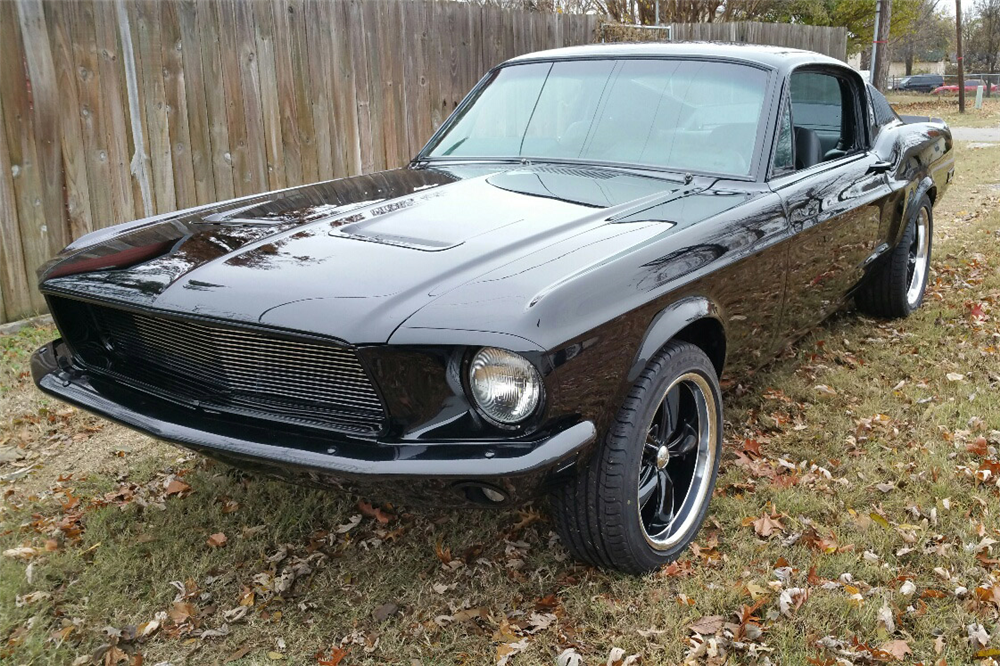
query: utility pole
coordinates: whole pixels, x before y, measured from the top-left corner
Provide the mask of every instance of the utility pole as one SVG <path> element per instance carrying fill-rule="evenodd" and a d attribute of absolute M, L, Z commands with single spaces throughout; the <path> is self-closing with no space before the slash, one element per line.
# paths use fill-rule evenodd
<path fill-rule="evenodd" d="M 962 44 L 962 27 L 961 0 L 956 0 L 956 19 L 957 39 L 956 43 L 957 51 L 958 79 L 959 103 L 959 113 L 965 113 L 965 89 L 964 68 Z"/>
<path fill-rule="evenodd" d="M 880 20 L 881 0 L 876 0 L 876 8 L 871 56 L 870 61 L 870 75 L 869 80 L 872 85 L 876 85 L 876 60 L 878 49 L 878 39 L 880 24 Z"/>
<path fill-rule="evenodd" d="M 891 0 L 878 0 L 876 7 L 875 33 L 872 48 L 872 58 L 870 79 L 872 85 L 882 92 L 886 90 L 890 61 L 890 56 L 887 44 L 891 28 L 891 15 L 892 9 Z"/>

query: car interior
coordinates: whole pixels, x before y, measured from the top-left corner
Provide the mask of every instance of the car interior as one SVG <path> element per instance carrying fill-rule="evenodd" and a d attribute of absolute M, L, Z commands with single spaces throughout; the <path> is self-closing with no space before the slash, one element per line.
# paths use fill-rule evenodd
<path fill-rule="evenodd" d="M 790 79 L 790 93 L 794 143 L 794 170 L 806 169 L 822 162 L 833 160 L 847 155 L 856 145 L 855 114 L 851 84 L 839 77 L 825 72 L 804 71 L 793 73 Z"/>

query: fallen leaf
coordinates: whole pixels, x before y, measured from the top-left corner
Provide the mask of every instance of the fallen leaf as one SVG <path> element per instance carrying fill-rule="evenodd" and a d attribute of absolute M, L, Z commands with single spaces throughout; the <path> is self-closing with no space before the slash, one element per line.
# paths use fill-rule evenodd
<path fill-rule="evenodd" d="M 225 545 L 228 539 L 224 533 L 219 532 L 213 534 L 209 537 L 207 541 L 207 545 L 213 548 L 219 548 Z"/>
<path fill-rule="evenodd" d="M 183 623 L 195 615 L 195 608 L 190 602 L 180 601 L 175 601 L 170 609 L 169 614 L 170 618 L 177 624 L 181 624 Z"/>
<path fill-rule="evenodd" d="M 556 657 L 556 666 L 584 666 L 583 657 L 573 648 L 567 648 Z"/>
<path fill-rule="evenodd" d="M 764 512 L 761 516 L 751 522 L 757 535 L 764 538 L 768 538 L 776 532 L 783 531 L 784 527 L 776 517 Z"/>
<path fill-rule="evenodd" d="M 890 636 L 895 633 L 896 628 L 893 614 L 891 610 L 888 606 L 884 605 L 878 610 L 878 619 L 883 625 Z"/>
<path fill-rule="evenodd" d="M 905 640 L 896 639 L 885 643 L 879 649 L 889 654 L 890 654 L 898 660 L 904 660 L 908 654 L 912 654 L 912 651 Z"/>
<path fill-rule="evenodd" d="M 338 666 L 340 663 L 346 656 L 349 650 L 343 649 L 336 647 L 332 647 L 330 651 L 330 655 L 326 656 L 322 653 L 316 654 L 317 664 L 320 666 Z"/>
<path fill-rule="evenodd" d="M 272 660 L 284 660 L 285 656 L 282 653 L 274 651 L 267 651 L 267 657 Z"/>
<path fill-rule="evenodd" d="M 347 523 L 338 526 L 335 531 L 339 534 L 343 534 L 348 532 L 359 524 L 362 520 L 362 514 L 355 514 L 350 517 Z"/>
<path fill-rule="evenodd" d="M 510 643 L 502 643 L 496 647 L 496 666 L 506 666 L 513 656 L 527 648 L 528 644 L 528 638 L 524 638 L 519 641 Z"/>
<path fill-rule="evenodd" d="M 244 645 L 231 653 L 225 658 L 224 663 L 227 663 L 237 661 L 241 659 L 250 652 L 251 648 L 249 645 Z"/>
<path fill-rule="evenodd" d="M 16 559 L 28 560 L 36 556 L 39 552 L 35 548 L 29 547 L 19 547 L 10 549 L 3 551 L 3 556 Z"/>
<path fill-rule="evenodd" d="M 631 666 L 638 663 L 639 655 L 637 654 L 630 655 L 626 657 L 624 649 L 616 647 L 613 647 L 610 651 L 606 662 L 606 666 Z"/>
<path fill-rule="evenodd" d="M 694 633 L 705 636 L 714 634 L 721 630 L 724 623 L 724 618 L 720 615 L 712 615 L 710 616 L 704 616 L 688 626 L 689 630 Z"/>
<path fill-rule="evenodd" d="M 964 375 L 960 373 L 951 372 L 946 374 L 946 380 L 953 382 L 964 381 Z"/>
<path fill-rule="evenodd" d="M 183 481 L 175 477 L 167 484 L 165 494 L 168 496 L 185 493 L 191 490 L 191 486 Z"/>
<path fill-rule="evenodd" d="M 375 519 L 382 524 L 387 524 L 395 517 L 390 514 L 362 500 L 358 500 L 357 506 L 359 510 L 364 516 Z"/>
<path fill-rule="evenodd" d="M 805 589 L 796 587 L 792 587 L 782 591 L 779 597 L 779 612 L 787 617 L 791 616 L 793 610 L 798 610 L 805 602 L 809 596 L 809 591 Z"/>

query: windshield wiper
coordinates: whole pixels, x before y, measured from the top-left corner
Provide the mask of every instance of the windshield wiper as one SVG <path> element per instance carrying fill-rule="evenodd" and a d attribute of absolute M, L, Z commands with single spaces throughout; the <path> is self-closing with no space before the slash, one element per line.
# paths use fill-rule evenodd
<path fill-rule="evenodd" d="M 462 145 L 469 137 L 463 137 L 443 152 L 443 155 L 451 155 L 453 151 Z"/>

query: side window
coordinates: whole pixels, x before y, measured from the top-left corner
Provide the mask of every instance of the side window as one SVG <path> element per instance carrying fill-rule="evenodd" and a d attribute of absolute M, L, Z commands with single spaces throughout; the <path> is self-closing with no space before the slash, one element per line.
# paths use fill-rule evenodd
<path fill-rule="evenodd" d="M 873 118 L 872 129 L 873 127 L 872 136 L 873 141 L 881 129 L 894 121 L 898 120 L 898 117 L 885 97 L 876 89 L 869 85 L 868 90 L 869 103 L 872 111 Z"/>
<path fill-rule="evenodd" d="M 849 153 L 855 145 L 856 128 L 848 83 L 829 73 L 805 71 L 793 73 L 790 82 L 796 169 L 808 168 L 821 162 L 839 158 Z"/>
<path fill-rule="evenodd" d="M 773 171 L 774 176 L 789 172 L 794 170 L 791 109 L 787 100 L 783 105 L 775 148 Z"/>

